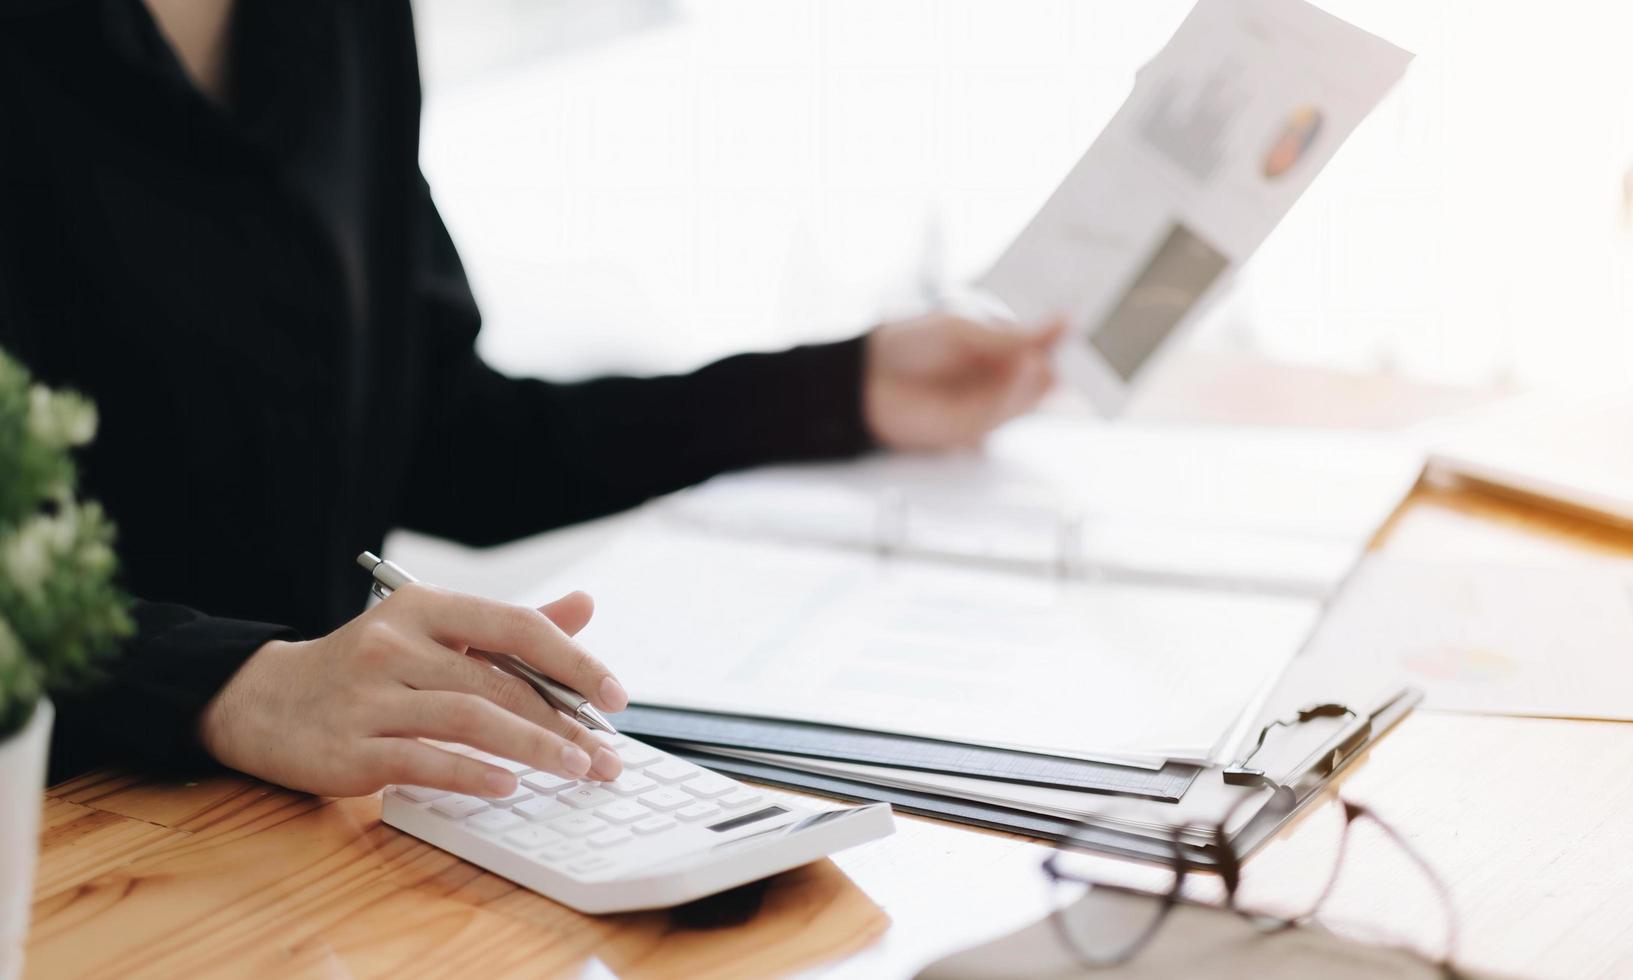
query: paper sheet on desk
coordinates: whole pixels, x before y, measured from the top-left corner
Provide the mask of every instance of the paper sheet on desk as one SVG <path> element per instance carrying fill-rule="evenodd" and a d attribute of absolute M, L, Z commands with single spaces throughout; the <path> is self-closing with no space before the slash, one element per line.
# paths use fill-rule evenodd
<path fill-rule="evenodd" d="M 1111 761 L 1134 757 L 1199 761 L 1209 759 L 1262 688 L 1292 655 L 1315 621 L 1319 605 L 1311 600 L 1120 584 L 1078 582 L 899 559 L 883 560 L 862 553 L 720 538 L 655 517 L 537 590 L 539 598 L 582 587 L 596 597 L 597 612 L 583 639 L 615 669 L 637 702 L 820 722 Z"/>
<path fill-rule="evenodd" d="M 1423 689 L 1425 708 L 1536 716 L 1633 720 L 1633 573 L 1607 565 L 1537 567 L 1471 564 L 1391 558 L 1386 554 L 1367 558 L 1334 602 L 1299 660 L 1319 666 L 1306 681 L 1301 663 L 1288 675 L 1288 684 L 1308 683 L 1313 696 L 1319 690 L 1360 690 L 1404 681 Z"/>
<path fill-rule="evenodd" d="M 1217 288 L 1256 249 L 1353 129 L 1403 73 L 1411 55 L 1300 0 L 1201 0 L 1162 51 L 1138 73 L 1133 92 L 1048 202 L 980 283 L 1026 322 L 1064 313 L 1114 367 L 1143 363 L 1150 337 L 1116 328 L 1113 316 L 1131 282 L 1140 282 L 1142 266 L 1177 229 L 1217 255 L 1224 268 L 1201 283 L 1207 291 L 1184 297 L 1189 321 Z"/>

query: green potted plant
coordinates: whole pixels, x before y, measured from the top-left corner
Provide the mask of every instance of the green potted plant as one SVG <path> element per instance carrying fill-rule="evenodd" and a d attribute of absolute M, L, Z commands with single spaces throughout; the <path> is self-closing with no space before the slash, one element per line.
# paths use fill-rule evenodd
<path fill-rule="evenodd" d="M 91 441 L 97 423 L 93 406 L 83 398 L 33 384 L 27 371 L 0 350 L 0 977 L 19 976 L 30 906 L 52 713 L 47 694 L 93 677 L 97 665 L 132 628 L 127 601 L 114 584 L 113 528 L 96 504 L 77 500 L 71 449 Z"/>

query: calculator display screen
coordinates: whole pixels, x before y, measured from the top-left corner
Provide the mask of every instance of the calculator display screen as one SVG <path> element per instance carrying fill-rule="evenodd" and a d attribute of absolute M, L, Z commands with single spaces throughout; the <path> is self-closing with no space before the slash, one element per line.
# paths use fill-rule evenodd
<path fill-rule="evenodd" d="M 789 812 L 786 808 L 773 805 L 709 826 L 708 830 L 721 833 L 736 829 L 758 821 Z"/>

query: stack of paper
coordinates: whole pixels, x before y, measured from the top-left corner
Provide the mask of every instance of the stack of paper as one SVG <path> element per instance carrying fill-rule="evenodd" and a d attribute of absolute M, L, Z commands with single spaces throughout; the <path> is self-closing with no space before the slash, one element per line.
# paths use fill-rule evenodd
<path fill-rule="evenodd" d="M 537 599 L 580 588 L 596 597 L 598 612 L 584 639 L 616 670 L 636 700 L 695 709 L 794 719 L 1108 761 L 1210 761 L 1225 747 L 1239 718 L 1295 651 L 1316 620 L 1319 604 L 1308 599 L 1136 584 L 1064 580 L 846 551 L 733 539 L 676 525 L 657 516 L 630 530 L 621 540 L 538 589 Z"/>

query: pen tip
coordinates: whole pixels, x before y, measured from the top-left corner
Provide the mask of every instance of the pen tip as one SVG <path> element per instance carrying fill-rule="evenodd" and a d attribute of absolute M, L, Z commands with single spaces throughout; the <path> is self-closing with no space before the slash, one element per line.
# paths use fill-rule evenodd
<path fill-rule="evenodd" d="M 595 708 L 587 702 L 579 707 L 576 712 L 580 720 L 593 730 L 598 730 L 608 734 L 619 734 L 606 718 Z"/>
<path fill-rule="evenodd" d="M 371 571 L 383 561 L 383 560 L 370 551 L 365 550 L 356 557 L 357 564 L 366 570 Z"/>

